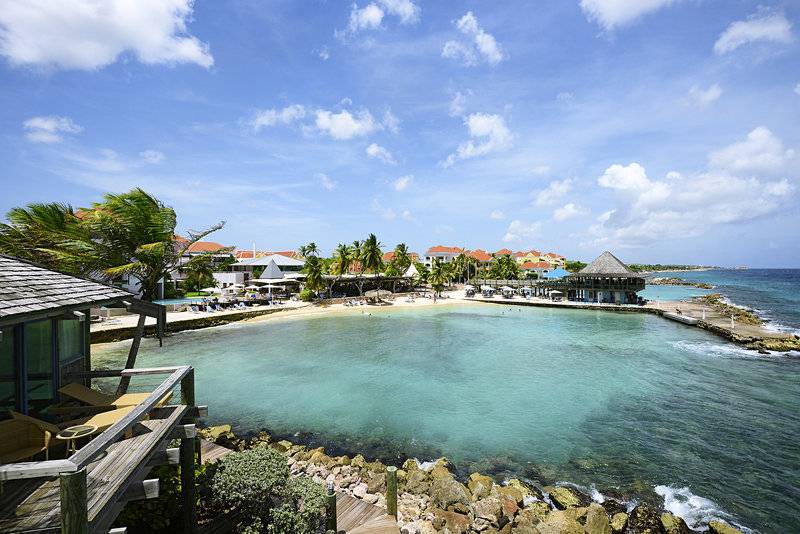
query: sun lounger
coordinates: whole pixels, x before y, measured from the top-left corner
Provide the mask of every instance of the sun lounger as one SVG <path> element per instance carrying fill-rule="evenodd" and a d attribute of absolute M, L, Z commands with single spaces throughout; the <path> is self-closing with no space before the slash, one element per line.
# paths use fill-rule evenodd
<path fill-rule="evenodd" d="M 41 429 L 49 432 L 55 435 L 61 430 L 71 426 L 82 425 L 91 425 L 96 426 L 99 433 L 107 429 L 133 410 L 136 406 L 127 406 L 125 407 L 111 410 L 88 416 L 78 418 L 56 424 L 45 421 L 13 411 L 9 412 L 14 420 L 30 422 L 34 424 Z"/>
<path fill-rule="evenodd" d="M 150 393 L 128 393 L 118 396 L 105 394 L 86 387 L 78 383 L 73 383 L 63 386 L 58 392 L 91 406 L 108 406 L 116 408 L 120 408 L 139 404 L 149 397 Z M 171 398 L 173 392 L 169 392 L 158 404 L 162 405 Z"/>

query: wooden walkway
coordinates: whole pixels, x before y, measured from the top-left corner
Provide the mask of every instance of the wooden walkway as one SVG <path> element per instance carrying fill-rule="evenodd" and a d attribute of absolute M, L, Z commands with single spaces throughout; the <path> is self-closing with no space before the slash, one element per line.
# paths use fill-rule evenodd
<path fill-rule="evenodd" d="M 400 534 L 396 521 L 386 514 L 386 510 L 362 500 L 340 492 L 337 495 L 337 526 L 339 530 L 352 534 Z M 206 440 L 201 439 L 201 457 L 203 463 L 212 463 L 234 451 Z M 203 533 L 222 532 L 210 526 Z"/>
<path fill-rule="evenodd" d="M 91 532 L 106 532 L 126 502 L 124 496 L 132 481 L 145 475 L 150 468 L 149 461 L 157 452 L 165 450 L 171 430 L 181 419 L 186 411 L 186 405 L 161 408 L 161 414 L 169 413 L 162 419 L 152 419 L 140 422 L 134 427 L 135 437 L 124 439 L 109 446 L 105 454 L 87 466 L 87 487 L 88 517 Z M 43 483 L 38 479 L 6 481 L 0 506 L 0 532 L 7 533 L 30 531 L 43 532 L 61 532 L 59 478 L 50 478 Z"/>

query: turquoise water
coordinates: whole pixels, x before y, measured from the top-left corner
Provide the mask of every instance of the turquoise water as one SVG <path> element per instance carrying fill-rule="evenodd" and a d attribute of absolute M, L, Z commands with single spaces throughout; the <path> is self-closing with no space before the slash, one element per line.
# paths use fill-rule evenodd
<path fill-rule="evenodd" d="M 184 297 L 186 298 L 167 299 L 157 300 L 153 301 L 158 304 L 166 305 L 183 304 L 188 304 L 197 302 L 201 302 L 209 297 Z"/>
<path fill-rule="evenodd" d="M 693 524 L 718 516 L 764 533 L 800 530 L 800 445 L 796 442 L 800 421 L 800 357 L 759 357 L 707 334 L 651 315 L 472 304 L 371 312 L 233 325 L 178 334 L 167 338 L 161 350 L 151 339 L 144 341 L 137 367 L 187 363 L 196 367 L 198 401 L 209 405 L 209 423 L 231 422 L 238 431 L 268 430 L 277 435 L 297 434 L 307 441 L 350 452 L 366 451 L 386 461 L 413 455 L 423 460 L 446 454 L 464 474 L 472 470 L 548 481 L 568 481 L 602 491 L 613 487 L 632 497 L 646 498 L 655 491 L 668 497 L 667 505 Z M 94 348 L 94 362 L 118 367 L 125 360 L 127 342 Z"/>

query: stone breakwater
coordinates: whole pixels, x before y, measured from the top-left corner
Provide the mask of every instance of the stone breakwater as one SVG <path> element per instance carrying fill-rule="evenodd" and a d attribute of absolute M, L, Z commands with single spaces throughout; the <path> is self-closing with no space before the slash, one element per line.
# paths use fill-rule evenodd
<path fill-rule="evenodd" d="M 600 502 L 570 486 L 561 485 L 540 486 L 515 479 L 499 482 L 491 477 L 473 472 L 463 481 L 456 478 L 447 459 L 440 457 L 437 461 L 420 463 L 414 459 L 407 459 L 398 470 L 398 524 L 402 534 L 688 534 L 695 532 L 680 517 L 652 505 L 630 503 L 607 495 Z M 201 430 L 200 435 L 221 445 L 236 450 L 262 446 L 272 447 L 285 455 L 293 476 L 311 478 L 321 484 L 333 484 L 336 491 L 345 493 L 385 509 L 386 467 L 380 460 L 369 461 L 363 456 L 328 456 L 322 447 L 312 449 L 286 440 L 274 441 L 265 431 L 247 440 L 238 438 L 230 430 L 229 424 Z M 721 521 L 712 521 L 705 527 L 713 534 L 742 534 L 739 530 Z"/>
<path fill-rule="evenodd" d="M 715 286 L 711 284 L 700 282 L 693 282 L 678 278 L 672 278 L 656 277 L 647 281 L 648 284 L 653 285 L 664 285 L 681 286 L 692 287 L 702 289 L 714 289 Z"/>

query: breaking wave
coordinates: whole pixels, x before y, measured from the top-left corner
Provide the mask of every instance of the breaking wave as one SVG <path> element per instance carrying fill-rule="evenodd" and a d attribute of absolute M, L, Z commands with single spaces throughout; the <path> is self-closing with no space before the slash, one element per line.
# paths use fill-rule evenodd
<path fill-rule="evenodd" d="M 737 523 L 732 516 L 720 508 L 716 503 L 709 499 L 693 494 L 688 487 L 678 487 L 663 485 L 659 485 L 654 488 L 656 493 L 664 498 L 664 508 L 673 514 L 680 517 L 693 529 L 700 531 L 708 531 L 707 525 L 709 521 L 720 520 L 727 522 L 747 534 L 753 534 L 753 531 Z"/>

